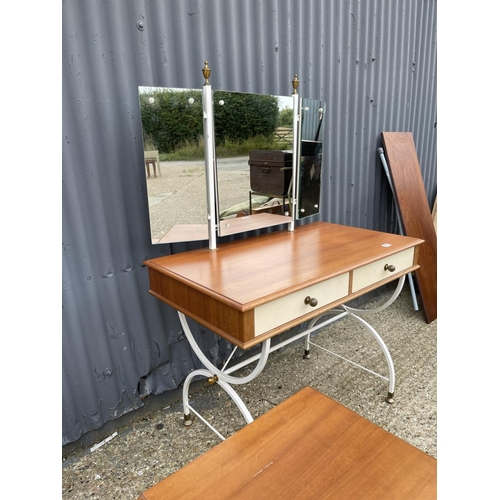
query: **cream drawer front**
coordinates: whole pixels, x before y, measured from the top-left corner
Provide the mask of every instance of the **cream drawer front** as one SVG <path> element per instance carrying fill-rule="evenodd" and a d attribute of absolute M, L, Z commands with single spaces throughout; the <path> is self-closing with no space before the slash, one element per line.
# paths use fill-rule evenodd
<path fill-rule="evenodd" d="M 413 265 L 414 252 L 414 248 L 410 248 L 396 254 L 364 266 L 353 271 L 352 289 L 352 293 L 356 292 L 364 288 L 389 277 L 394 273 L 397 273 Z M 386 264 L 395 266 L 395 270 L 392 274 L 389 270 L 383 270 Z"/>
<path fill-rule="evenodd" d="M 349 273 L 344 274 L 317 284 L 262 305 L 255 308 L 254 313 L 254 326 L 255 336 L 260 335 L 270 330 L 309 313 L 314 309 L 324 306 L 348 295 Z M 317 299 L 318 305 L 314 308 L 304 302 L 307 296 Z"/>

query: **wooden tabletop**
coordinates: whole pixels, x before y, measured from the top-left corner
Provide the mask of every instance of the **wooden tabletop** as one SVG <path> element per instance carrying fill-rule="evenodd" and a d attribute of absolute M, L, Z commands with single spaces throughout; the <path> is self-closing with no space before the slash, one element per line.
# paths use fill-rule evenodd
<path fill-rule="evenodd" d="M 245 311 L 268 301 L 270 297 L 278 298 L 313 283 L 324 280 L 422 243 L 420 239 L 324 222 L 318 222 L 298 227 L 293 231 L 279 231 L 222 244 L 215 250 L 205 248 L 145 261 L 146 266 L 180 281 L 240 310 Z"/>
<path fill-rule="evenodd" d="M 424 241 L 416 238 L 323 222 L 317 222 L 298 227 L 294 231 L 282 230 L 221 244 L 214 251 L 206 248 L 161 257 L 145 261 L 149 274 L 151 294 L 241 348 L 247 349 L 299 324 L 400 277 L 417 268 L 415 248 Z M 331 283 L 338 277 L 346 282 L 335 298 L 330 298 L 303 310 L 303 304 L 309 288 L 323 282 L 333 290 Z M 259 323 L 258 329 L 255 325 L 265 314 L 260 309 L 257 321 L 255 312 L 261 306 L 269 304 L 291 312 L 290 317 L 276 324 Z M 353 287 L 354 271 L 372 264 L 381 265 L 382 274 L 360 286 Z M 384 262 L 387 266 L 407 249 L 414 259 L 390 271 L 384 271 Z M 276 306 L 278 299 L 289 297 L 295 303 Z M 304 293 L 304 297 L 293 296 L 296 292 Z M 268 312 L 267 322 L 272 314 Z"/>
<path fill-rule="evenodd" d="M 139 500 L 194 499 L 284 499 L 334 499 L 400 500 L 435 499 L 437 495 L 437 460 L 310 387 L 302 390 L 167 478 L 143 493 Z"/>

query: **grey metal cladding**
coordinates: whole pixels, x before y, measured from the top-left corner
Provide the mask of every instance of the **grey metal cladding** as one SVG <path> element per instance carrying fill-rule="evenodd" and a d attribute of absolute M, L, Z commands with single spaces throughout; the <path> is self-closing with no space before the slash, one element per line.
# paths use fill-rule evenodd
<path fill-rule="evenodd" d="M 196 363 L 183 336 L 176 312 L 148 294 L 148 274 L 142 263 L 145 259 L 193 248 L 201 244 L 151 245 L 137 89 L 139 85 L 201 88 L 203 61 L 209 60 L 212 88 L 289 95 L 294 74 L 298 74 L 300 95 L 326 101 L 321 220 L 386 231 L 396 230 L 393 202 L 377 152 L 381 131 L 409 131 L 413 133 L 430 206 L 436 194 L 436 1 L 428 0 L 299 1 L 207 0 L 85 2 L 62 1 L 62 93 L 63 311 L 62 389 L 63 413 L 62 441 L 64 445 L 143 404 L 141 396 L 167 391 L 180 385 Z M 194 326 L 195 333 L 203 337 L 203 347 L 214 362 L 222 360 L 230 346 L 214 335 Z"/>

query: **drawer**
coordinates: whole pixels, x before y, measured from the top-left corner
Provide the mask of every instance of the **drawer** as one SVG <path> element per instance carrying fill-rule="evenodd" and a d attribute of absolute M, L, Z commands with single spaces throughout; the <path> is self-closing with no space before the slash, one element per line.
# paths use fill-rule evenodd
<path fill-rule="evenodd" d="M 352 287 L 352 294 L 362 289 L 399 273 L 405 269 L 409 268 L 413 265 L 414 255 L 414 249 L 413 247 L 383 259 L 378 260 L 374 262 L 354 270 L 353 272 Z M 393 272 L 383 269 L 387 265 L 392 265 L 396 268 Z"/>
<path fill-rule="evenodd" d="M 320 308 L 339 299 L 348 295 L 349 279 L 349 272 L 341 275 L 308 287 L 275 300 L 258 306 L 254 310 L 254 328 L 255 336 L 258 336 L 270 330 L 280 326 L 311 312 L 314 308 L 304 302 L 307 296 L 317 299 L 318 303 L 315 308 Z"/>

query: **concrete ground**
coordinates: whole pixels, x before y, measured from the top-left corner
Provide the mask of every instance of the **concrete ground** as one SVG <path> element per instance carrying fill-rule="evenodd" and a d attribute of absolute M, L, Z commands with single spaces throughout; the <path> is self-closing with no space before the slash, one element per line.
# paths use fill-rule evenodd
<path fill-rule="evenodd" d="M 313 346 L 310 360 L 303 360 L 304 345 L 302 339 L 271 354 L 263 373 L 255 380 L 237 390 L 255 419 L 307 385 L 311 386 L 428 454 L 437 458 L 437 320 L 430 324 L 425 322 L 422 310 L 414 311 L 409 287 L 407 282 L 399 298 L 387 310 L 365 317 L 384 340 L 394 361 L 396 376 L 395 403 L 391 405 L 384 401 L 388 387 L 386 380 Z M 86 499 L 127 500 L 137 499 L 141 493 L 219 443 L 220 439 L 197 418 L 189 429 L 184 427 L 181 395 L 179 390 L 169 394 L 152 397 L 146 406 L 107 426 L 108 436 L 115 436 L 92 452 L 92 447 L 103 440 L 102 432 L 88 435 L 78 443 L 63 450 L 62 475 L 62 499 Z M 321 330 L 314 342 L 379 374 L 387 376 L 387 365 L 376 341 L 361 324 L 352 318 L 345 318 Z M 231 435 L 246 423 L 234 404 L 220 387 L 200 381 L 192 385 L 190 397 L 193 406 L 225 436 Z M 393 285 L 368 301 L 363 307 L 377 307 L 391 296 Z M 241 369 L 240 374 L 247 374 L 252 367 Z"/>

